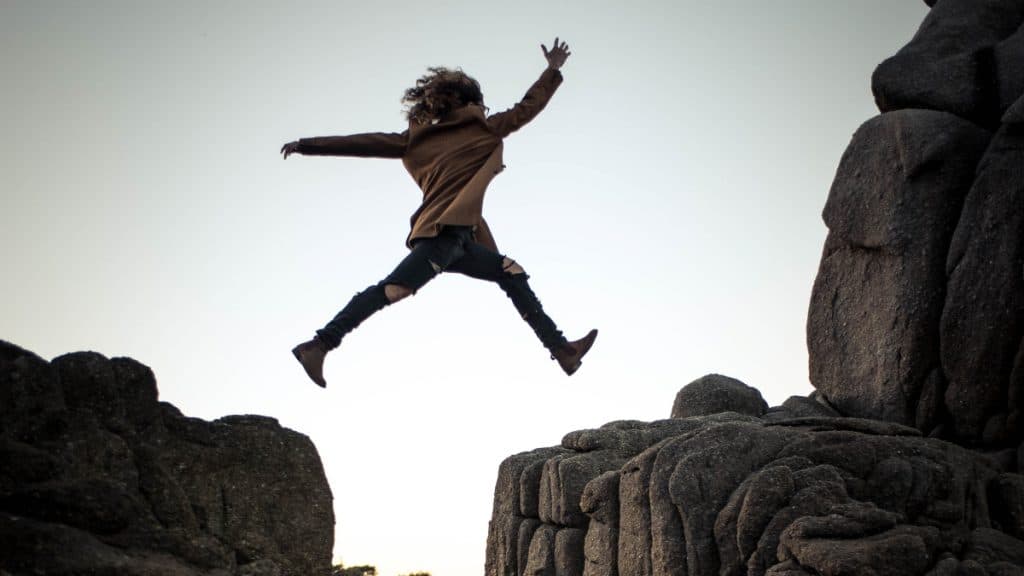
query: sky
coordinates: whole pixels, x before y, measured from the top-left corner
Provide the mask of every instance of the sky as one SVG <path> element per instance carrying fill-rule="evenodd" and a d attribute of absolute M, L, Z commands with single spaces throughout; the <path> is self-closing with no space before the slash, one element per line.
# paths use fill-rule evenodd
<path fill-rule="evenodd" d="M 804 322 L 826 231 L 820 216 L 839 159 L 856 127 L 876 114 L 869 83 L 874 67 L 909 41 L 928 9 L 921 0 L 522 1 L 518 2 L 311 0 L 299 3 L 252 1 L 0 0 L 0 131 L 0 337 L 48 358 L 82 349 L 135 358 L 155 370 L 161 397 L 190 415 L 211 419 L 230 414 L 263 414 L 311 437 L 319 451 L 336 500 L 335 562 L 376 565 L 383 576 L 420 571 L 457 576 L 481 573 L 497 468 L 506 455 L 559 443 L 565 433 L 623 419 L 654 420 L 668 417 L 676 391 L 706 373 L 725 373 L 758 388 L 771 406 L 810 392 Z M 571 339 L 598 327 L 598 340 L 577 374 L 566 379 L 496 285 L 443 274 L 416 295 L 372 317 L 326 358 L 326 391 L 309 382 L 289 351 L 329 320 L 353 294 L 385 277 L 405 254 L 404 239 L 421 194 L 397 160 L 292 156 L 283 162 L 280 145 L 300 137 L 404 129 L 400 95 L 430 65 L 460 66 L 482 83 L 486 103 L 495 113 L 516 103 L 546 65 L 541 49 L 557 36 L 571 46 L 563 83 L 544 112 L 505 142 L 505 170 L 489 189 L 484 211 L 502 251 L 522 264 L 545 308 Z"/>

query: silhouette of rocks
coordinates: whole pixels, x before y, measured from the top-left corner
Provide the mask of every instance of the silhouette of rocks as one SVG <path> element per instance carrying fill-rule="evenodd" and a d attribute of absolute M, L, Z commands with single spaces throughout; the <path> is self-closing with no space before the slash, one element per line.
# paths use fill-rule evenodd
<path fill-rule="evenodd" d="M 669 419 L 655 422 L 621 421 L 566 434 L 560 446 L 529 452 L 530 466 L 517 466 L 517 456 L 503 464 L 495 494 L 492 534 L 509 521 L 502 503 L 516 496 L 538 494 L 539 506 L 517 508 L 515 538 L 489 539 L 487 575 L 576 574 L 587 576 L 818 575 L 996 576 L 1024 574 L 1024 289 L 1024 4 L 1020 0 L 927 0 L 931 12 L 907 46 L 876 68 L 871 85 L 881 114 L 860 126 L 842 157 L 822 215 L 829 229 L 806 323 L 812 393 L 768 408 L 757 390 L 723 375 L 708 375 L 680 389 Z"/>
<path fill-rule="evenodd" d="M 0 514 L 0 573 L 70 575 L 326 574 L 330 568 L 333 533 L 332 497 L 316 450 L 307 437 L 279 426 L 274 419 L 257 416 L 231 416 L 212 422 L 186 417 L 170 404 L 158 401 L 155 379 L 150 369 L 129 358 L 108 359 L 93 352 L 67 354 L 48 362 L 12 344 L 0 341 Z"/>

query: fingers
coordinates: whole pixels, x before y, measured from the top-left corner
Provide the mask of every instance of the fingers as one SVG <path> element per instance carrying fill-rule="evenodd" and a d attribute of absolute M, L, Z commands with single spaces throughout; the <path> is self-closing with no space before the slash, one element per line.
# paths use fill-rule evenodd
<path fill-rule="evenodd" d="M 560 42 L 559 38 L 556 36 L 551 50 L 549 51 L 542 43 L 542 49 L 544 49 L 544 54 L 546 56 L 557 51 L 560 52 L 568 52 L 569 47 L 567 43 L 563 41 Z"/>
<path fill-rule="evenodd" d="M 545 57 L 551 66 L 560 67 L 571 53 L 568 45 L 565 41 L 560 41 L 559 37 L 555 37 L 554 42 L 550 51 L 545 44 L 540 44 Z"/>

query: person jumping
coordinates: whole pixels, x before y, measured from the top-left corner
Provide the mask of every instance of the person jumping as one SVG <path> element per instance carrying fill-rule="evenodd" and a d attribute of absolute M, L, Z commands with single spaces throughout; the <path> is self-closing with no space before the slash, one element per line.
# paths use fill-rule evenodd
<path fill-rule="evenodd" d="M 433 66 L 403 96 L 409 128 L 401 133 L 368 133 L 351 135 L 304 138 L 285 144 L 280 151 L 286 160 L 290 154 L 399 158 L 423 192 L 423 201 L 411 218 L 411 229 L 406 242 L 411 251 L 385 279 L 356 294 L 340 312 L 308 341 L 297 345 L 292 352 L 314 382 L 324 388 L 323 363 L 327 352 L 339 346 L 342 338 L 375 312 L 415 293 L 441 272 L 457 272 L 473 278 L 496 282 L 564 371 L 573 375 L 596 339 L 597 329 L 570 343 L 547 314 L 527 282 L 529 277 L 518 263 L 500 253 L 481 212 L 487 185 L 505 167 L 502 163 L 503 139 L 533 119 L 546 105 L 562 81 L 560 69 L 570 54 L 567 44 L 556 39 L 550 51 L 542 43 L 541 47 L 548 66 L 518 104 L 506 111 L 488 116 L 479 83 L 460 70 Z"/>

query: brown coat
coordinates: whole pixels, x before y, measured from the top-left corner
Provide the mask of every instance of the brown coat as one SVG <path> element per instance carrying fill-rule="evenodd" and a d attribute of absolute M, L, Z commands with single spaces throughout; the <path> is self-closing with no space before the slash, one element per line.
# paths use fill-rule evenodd
<path fill-rule="evenodd" d="M 436 123 L 423 125 L 410 122 L 409 129 L 400 133 L 372 133 L 299 139 L 297 152 L 308 155 L 330 155 L 399 158 L 423 192 L 423 202 L 411 217 L 411 231 L 407 239 L 407 246 L 415 239 L 436 236 L 444 225 L 474 226 L 477 241 L 497 252 L 496 244 L 482 216 L 483 199 L 489 182 L 504 168 L 502 162 L 503 138 L 522 127 L 542 110 L 562 81 L 559 70 L 546 69 L 520 102 L 507 111 L 486 116 L 483 107 L 469 105 L 454 111 Z"/>

